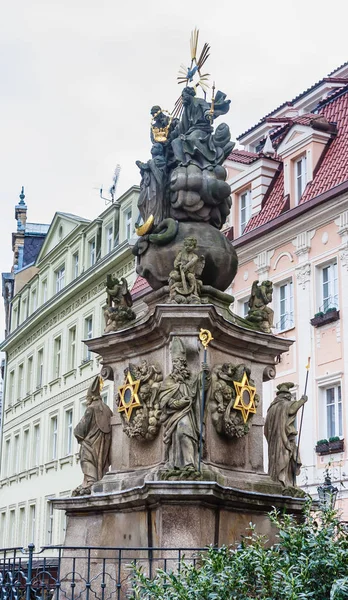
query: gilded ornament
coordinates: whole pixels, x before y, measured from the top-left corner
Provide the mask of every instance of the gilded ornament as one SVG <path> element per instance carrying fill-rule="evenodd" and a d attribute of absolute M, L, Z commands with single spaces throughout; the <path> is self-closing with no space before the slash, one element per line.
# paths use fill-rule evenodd
<path fill-rule="evenodd" d="M 248 420 L 250 414 L 256 414 L 256 409 L 255 400 L 256 388 L 250 385 L 246 372 L 245 371 L 241 382 L 233 381 L 237 394 L 233 407 L 236 410 L 240 410 L 245 424 Z"/>
<path fill-rule="evenodd" d="M 200 329 L 199 338 L 204 348 L 205 349 L 206 349 L 210 342 L 214 339 L 210 331 L 206 329 L 201 329 L 203 328 Z"/>
<path fill-rule="evenodd" d="M 119 403 L 118 412 L 124 412 L 127 419 L 129 422 L 131 417 L 133 409 L 142 406 L 138 396 L 138 392 L 140 384 L 140 380 L 134 381 L 130 372 L 128 371 L 124 385 L 118 388 L 119 398 Z"/>

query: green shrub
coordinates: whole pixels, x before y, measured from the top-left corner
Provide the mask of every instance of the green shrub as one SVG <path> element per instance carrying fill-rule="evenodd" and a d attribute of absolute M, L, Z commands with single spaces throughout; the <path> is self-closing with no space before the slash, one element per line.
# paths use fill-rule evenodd
<path fill-rule="evenodd" d="M 322 439 L 317 441 L 317 445 L 321 445 L 328 444 L 328 440 L 326 439 Z"/>
<path fill-rule="evenodd" d="M 318 513 L 312 512 L 310 501 L 305 509 L 303 522 L 299 523 L 290 515 L 281 515 L 274 510 L 268 517 L 278 529 L 278 542 L 268 548 L 265 537 L 258 535 L 252 525 L 238 547 L 222 547 L 218 549 L 211 547 L 199 557 L 199 566 L 183 560 L 179 571 L 167 573 L 160 569 L 154 579 L 148 579 L 140 569 L 135 569 L 131 600 L 250 600 L 258 598 L 260 600 L 341 600 L 348 597 L 348 535 L 334 511 L 328 510 Z"/>
<path fill-rule="evenodd" d="M 332 442 L 336 442 L 341 440 L 340 439 L 339 436 L 332 436 L 334 437 L 330 437 L 329 440 L 330 444 Z"/>

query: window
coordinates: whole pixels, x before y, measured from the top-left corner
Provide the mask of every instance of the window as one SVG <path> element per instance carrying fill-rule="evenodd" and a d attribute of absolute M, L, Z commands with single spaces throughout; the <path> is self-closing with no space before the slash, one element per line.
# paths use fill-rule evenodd
<path fill-rule="evenodd" d="M 54 347 L 53 366 L 54 370 L 53 371 L 53 377 L 54 379 L 59 377 L 61 373 L 61 338 L 60 336 L 54 339 Z"/>
<path fill-rule="evenodd" d="M 47 292 L 48 288 L 47 283 L 47 279 L 45 279 L 42 283 L 42 301 L 44 304 L 47 300 Z"/>
<path fill-rule="evenodd" d="M 111 251 L 113 247 L 113 229 L 112 225 L 111 225 L 107 227 L 106 232 L 106 237 L 107 253 L 111 252 Z"/>
<path fill-rule="evenodd" d="M 96 243 L 94 237 L 89 243 L 89 266 L 93 266 L 95 264 L 96 260 Z"/>
<path fill-rule="evenodd" d="M 305 189 L 307 182 L 307 161 L 305 155 L 295 162 L 295 194 L 296 204 L 298 204 Z"/>
<path fill-rule="evenodd" d="M 32 465 L 35 466 L 39 466 L 40 462 L 40 425 L 41 424 L 37 423 L 34 425 L 33 432 L 33 444 L 32 449 L 33 453 L 32 460 Z"/>
<path fill-rule="evenodd" d="M 9 437 L 5 442 L 5 471 L 4 476 L 9 477 L 11 473 L 11 440 Z"/>
<path fill-rule="evenodd" d="M 24 298 L 22 301 L 22 322 L 24 322 L 28 315 L 28 305 L 27 298 Z"/>
<path fill-rule="evenodd" d="M 60 292 L 63 288 L 64 287 L 65 275 L 65 265 L 62 265 L 59 269 L 55 271 L 56 281 L 56 293 Z"/>
<path fill-rule="evenodd" d="M 28 358 L 27 367 L 27 372 L 26 391 L 27 396 L 32 390 L 32 386 L 33 366 L 33 356 L 31 356 Z"/>
<path fill-rule="evenodd" d="M 93 319 L 91 315 L 90 317 L 86 318 L 85 321 L 85 338 L 90 340 L 93 336 Z M 85 359 L 87 360 L 91 360 L 91 353 L 86 346 L 86 350 Z"/>
<path fill-rule="evenodd" d="M 19 509 L 18 527 L 17 529 L 16 544 L 19 546 L 25 546 L 26 542 L 26 520 L 25 507 L 21 506 Z"/>
<path fill-rule="evenodd" d="M 53 544 L 54 520 L 54 515 L 53 504 L 47 500 L 47 537 L 46 535 L 47 542 L 46 540 L 47 545 L 51 545 Z"/>
<path fill-rule="evenodd" d="M 24 430 L 23 434 L 22 455 L 22 462 L 21 471 L 25 471 L 28 469 L 29 457 L 29 428 L 28 428 Z"/>
<path fill-rule="evenodd" d="M 127 240 L 130 239 L 132 232 L 132 211 L 130 208 L 125 214 L 125 236 Z"/>
<path fill-rule="evenodd" d="M 283 331 L 289 329 L 294 326 L 293 296 L 293 288 L 292 281 L 285 283 L 280 285 L 276 287 L 277 295 L 277 311 L 278 321 L 276 327 L 278 331 Z"/>
<path fill-rule="evenodd" d="M 37 389 L 41 388 L 43 383 L 43 349 L 42 347 L 39 351 L 38 349 L 37 358 Z"/>
<path fill-rule="evenodd" d="M 78 277 L 79 273 L 79 253 L 77 252 L 73 254 L 73 279 L 75 279 Z"/>
<path fill-rule="evenodd" d="M 19 473 L 20 467 L 20 461 L 19 444 L 20 438 L 18 433 L 14 437 L 14 445 L 13 462 L 14 460 L 13 468 L 13 473 L 17 475 Z"/>
<path fill-rule="evenodd" d="M 33 288 L 31 300 L 32 302 L 32 312 L 35 312 L 37 308 L 37 292 L 36 287 L 34 290 Z"/>
<path fill-rule="evenodd" d="M 24 365 L 22 362 L 19 366 L 18 371 L 18 387 L 17 400 L 19 400 L 22 398 L 23 394 L 24 373 Z"/>
<path fill-rule="evenodd" d="M 102 401 L 107 405 L 108 405 L 108 391 L 105 391 L 105 392 L 101 394 Z"/>
<path fill-rule="evenodd" d="M 71 370 L 75 368 L 76 354 L 76 326 L 75 326 L 69 329 L 69 337 L 68 358 L 69 364 L 68 366 L 68 370 Z"/>
<path fill-rule="evenodd" d="M 11 509 L 9 512 L 9 523 L 8 538 L 9 546 L 10 546 L 14 545 L 15 541 L 15 509 Z"/>
<path fill-rule="evenodd" d="M 240 195 L 240 234 L 243 234 L 245 228 L 251 216 L 251 191 L 247 190 Z"/>
<path fill-rule="evenodd" d="M 36 505 L 32 503 L 29 507 L 29 540 L 28 538 L 29 543 L 35 543 L 36 523 Z"/>
<path fill-rule="evenodd" d="M 343 435 L 342 418 L 342 406 L 341 385 L 335 385 L 324 390 L 325 408 L 325 427 L 324 436 L 327 438 Z"/>
<path fill-rule="evenodd" d="M 6 546 L 6 538 L 5 534 L 6 520 L 6 513 L 7 512 L 3 511 L 0 516 L 0 546 L 1 548 L 5 548 Z"/>
<path fill-rule="evenodd" d="M 337 261 L 326 266 L 321 269 L 321 302 L 320 311 L 326 312 L 330 308 L 338 308 L 338 293 L 337 270 Z"/>
<path fill-rule="evenodd" d="M 12 370 L 9 375 L 9 397 L 8 406 L 10 406 L 13 404 L 14 400 L 14 396 L 15 376 L 15 372 L 16 371 Z"/>
<path fill-rule="evenodd" d="M 50 460 L 54 460 L 57 459 L 58 453 L 58 417 L 56 416 L 52 416 L 54 417 L 51 417 L 50 429 L 51 435 L 50 434 L 51 444 L 51 453 Z"/>
<path fill-rule="evenodd" d="M 65 415 L 66 437 L 66 455 L 70 455 L 72 454 L 73 442 L 73 410 L 71 409 L 66 411 Z"/>
<path fill-rule="evenodd" d="M 248 315 L 249 309 L 249 301 L 247 300 L 242 302 L 242 315 L 244 318 Z"/>

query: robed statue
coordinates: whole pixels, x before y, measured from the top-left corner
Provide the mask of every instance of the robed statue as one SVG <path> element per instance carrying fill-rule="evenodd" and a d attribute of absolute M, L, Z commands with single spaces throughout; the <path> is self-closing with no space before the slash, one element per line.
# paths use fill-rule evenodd
<path fill-rule="evenodd" d="M 294 486 L 296 479 L 296 475 L 299 475 L 302 464 L 298 448 L 296 442 L 297 431 L 294 424 L 298 410 L 302 407 L 307 400 L 307 396 L 302 396 L 298 401 L 293 399 L 290 390 L 295 384 L 288 382 L 277 385 L 277 390 L 276 397 L 268 409 L 265 422 L 264 433 L 268 443 L 268 473 L 273 480 L 279 483 L 286 488 Z"/>
<path fill-rule="evenodd" d="M 91 489 L 94 483 L 100 480 L 108 470 L 110 465 L 111 427 L 111 418 L 113 414 L 109 407 L 104 403 L 100 395 L 101 389 L 101 379 L 97 375 L 93 380 L 88 390 L 86 399 L 87 403 L 86 411 L 74 430 L 74 434 L 80 446 L 79 454 L 81 467 L 84 477 L 82 484 L 73 491 L 71 495 L 75 496 L 91 494 Z"/>
<path fill-rule="evenodd" d="M 194 474 L 198 472 L 198 461 L 201 415 L 202 374 L 193 375 L 187 366 L 186 351 L 180 338 L 174 337 L 171 347 L 172 365 L 172 370 L 161 385 L 159 393 L 160 402 L 161 418 L 164 425 L 164 440 L 166 451 L 166 469 L 180 477 L 180 471 L 189 477 L 190 473 Z M 209 373 L 205 378 L 207 388 L 209 384 Z M 206 364 L 202 368 L 207 371 Z"/>

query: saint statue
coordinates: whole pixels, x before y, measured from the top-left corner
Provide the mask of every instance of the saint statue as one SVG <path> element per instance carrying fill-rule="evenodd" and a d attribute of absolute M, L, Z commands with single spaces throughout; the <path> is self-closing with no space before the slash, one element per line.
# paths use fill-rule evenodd
<path fill-rule="evenodd" d="M 294 424 L 298 410 L 307 402 L 307 396 L 302 396 L 299 401 L 294 400 L 290 391 L 294 384 L 289 382 L 278 384 L 275 400 L 271 404 L 267 412 L 264 429 L 265 436 L 268 443 L 268 460 L 269 462 L 268 473 L 273 480 L 279 483 L 286 488 L 294 486 L 296 475 L 300 474 L 300 469 L 302 464 L 296 443 L 297 431 Z"/>
<path fill-rule="evenodd" d="M 194 376 L 187 367 L 186 352 L 182 342 L 179 337 L 174 337 L 171 347 L 172 365 L 172 371 L 161 385 L 159 393 L 161 414 L 161 419 L 164 424 L 164 441 L 166 448 L 166 468 L 170 471 L 184 471 L 188 474 L 197 472 L 198 468 L 199 441 L 200 435 L 202 378 L 201 373 Z M 209 384 L 209 376 L 205 376 L 206 388 Z M 203 365 L 203 369 L 208 372 L 206 365 Z"/>
<path fill-rule="evenodd" d="M 100 377 L 96 375 L 87 392 L 87 407 L 85 413 L 77 425 L 74 430 L 74 434 L 80 445 L 80 463 L 84 478 L 83 483 L 73 491 L 71 495 L 75 496 L 91 494 L 91 489 L 94 483 L 102 479 L 102 478 L 107 471 L 111 463 L 109 455 L 111 443 L 111 418 L 113 414 L 109 407 L 103 401 L 100 394 L 101 388 Z"/>

